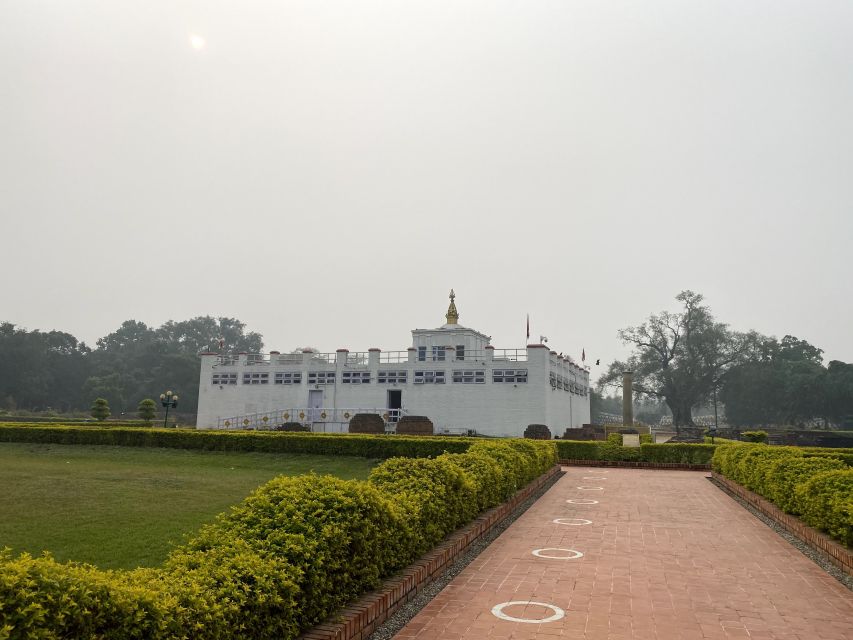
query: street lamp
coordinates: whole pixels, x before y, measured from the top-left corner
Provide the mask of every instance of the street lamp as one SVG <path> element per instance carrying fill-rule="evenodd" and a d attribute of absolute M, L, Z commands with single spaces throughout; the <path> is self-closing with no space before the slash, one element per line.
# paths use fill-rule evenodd
<path fill-rule="evenodd" d="M 174 395 L 170 390 L 160 395 L 161 404 L 165 408 L 164 427 L 165 429 L 167 425 L 168 413 L 170 408 L 176 408 L 178 400 L 178 395 Z"/>

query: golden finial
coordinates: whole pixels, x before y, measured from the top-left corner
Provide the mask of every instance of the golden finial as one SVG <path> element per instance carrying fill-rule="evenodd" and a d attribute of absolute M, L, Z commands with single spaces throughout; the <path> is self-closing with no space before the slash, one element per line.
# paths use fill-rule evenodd
<path fill-rule="evenodd" d="M 450 295 L 450 303 L 447 314 L 446 313 L 447 324 L 457 324 L 459 316 L 457 309 L 455 305 L 455 294 L 452 288 L 451 290 Z"/>

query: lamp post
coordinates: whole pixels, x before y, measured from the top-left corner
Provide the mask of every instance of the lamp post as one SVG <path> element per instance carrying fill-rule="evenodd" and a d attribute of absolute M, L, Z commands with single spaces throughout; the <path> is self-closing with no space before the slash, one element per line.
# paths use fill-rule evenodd
<path fill-rule="evenodd" d="M 161 404 L 165 408 L 164 427 L 165 429 L 167 426 L 168 413 L 170 408 L 176 408 L 179 397 L 170 390 L 160 395 Z"/>

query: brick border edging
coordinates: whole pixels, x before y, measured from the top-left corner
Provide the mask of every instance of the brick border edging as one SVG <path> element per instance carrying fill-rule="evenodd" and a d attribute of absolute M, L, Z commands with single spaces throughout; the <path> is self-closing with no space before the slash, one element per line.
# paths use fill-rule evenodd
<path fill-rule="evenodd" d="M 559 460 L 559 464 L 567 466 L 613 467 L 652 469 L 687 470 L 693 470 L 710 471 L 711 467 L 710 463 L 671 463 L 639 461 L 621 461 L 599 460 L 571 459 Z"/>
<path fill-rule="evenodd" d="M 829 561 L 840 568 L 845 574 L 853 576 L 853 551 L 821 532 L 807 525 L 795 516 L 786 513 L 774 504 L 757 494 L 734 482 L 716 472 L 712 472 L 712 479 L 726 490 L 744 501 L 783 528 L 792 535 L 825 557 Z"/>
<path fill-rule="evenodd" d="M 401 607 L 413 599 L 428 584 L 443 573 L 446 568 L 473 543 L 481 538 L 513 512 L 515 508 L 561 472 L 561 466 L 557 464 L 513 495 L 508 501 L 483 513 L 466 526 L 452 534 L 436 547 L 407 568 L 402 573 L 383 582 L 379 589 L 366 594 L 349 606 L 337 612 L 333 618 L 304 632 L 297 640 L 365 640 Z"/>

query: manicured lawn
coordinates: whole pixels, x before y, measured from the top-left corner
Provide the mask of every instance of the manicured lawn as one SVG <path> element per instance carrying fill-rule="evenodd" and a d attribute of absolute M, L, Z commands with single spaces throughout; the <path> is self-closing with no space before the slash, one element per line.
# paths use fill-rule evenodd
<path fill-rule="evenodd" d="M 349 479 L 365 479 L 375 462 L 360 458 L 278 454 L 232 453 L 122 447 L 0 443 L 0 547 L 9 546 L 16 553 L 27 551 L 36 555 L 48 549 L 58 561 L 74 560 L 92 563 L 102 568 L 127 568 L 156 565 L 163 561 L 172 545 L 251 493 L 255 488 L 277 475 L 298 475 L 313 471 Z"/>

